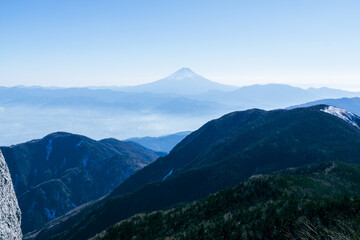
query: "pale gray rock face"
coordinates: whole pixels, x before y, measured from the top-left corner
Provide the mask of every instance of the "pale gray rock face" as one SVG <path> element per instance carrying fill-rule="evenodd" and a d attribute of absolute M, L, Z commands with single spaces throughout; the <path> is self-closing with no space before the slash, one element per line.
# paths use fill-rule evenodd
<path fill-rule="evenodd" d="M 14 190 L 9 170 L 1 151 L 0 152 L 0 239 L 10 239 L 8 240 L 17 239 L 22 239 L 21 222 L 21 213 Z"/>

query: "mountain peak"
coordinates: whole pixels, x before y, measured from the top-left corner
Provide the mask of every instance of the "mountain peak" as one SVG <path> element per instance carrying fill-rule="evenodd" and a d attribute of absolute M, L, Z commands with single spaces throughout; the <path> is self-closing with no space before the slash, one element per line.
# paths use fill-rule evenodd
<path fill-rule="evenodd" d="M 180 69 L 176 72 L 193 72 L 190 68 L 186 67 L 184 67 Z"/>
<path fill-rule="evenodd" d="M 191 78 L 192 79 L 196 77 L 199 77 L 199 75 L 198 75 L 189 68 L 182 68 L 177 71 L 169 76 L 168 79 L 179 80 L 187 78 Z"/>
<path fill-rule="evenodd" d="M 172 94 L 189 95 L 202 93 L 213 90 L 224 91 L 231 91 L 237 88 L 233 86 L 226 85 L 209 80 L 202 76 L 195 73 L 189 68 L 184 67 L 180 69 L 168 76 L 157 81 L 136 86 L 130 87 L 121 88 L 122 91 L 133 92 L 145 92 L 165 94 Z"/>
<path fill-rule="evenodd" d="M 190 73 L 195 74 L 190 68 L 184 67 L 175 72 L 176 73 L 181 73 L 185 74 Z"/>

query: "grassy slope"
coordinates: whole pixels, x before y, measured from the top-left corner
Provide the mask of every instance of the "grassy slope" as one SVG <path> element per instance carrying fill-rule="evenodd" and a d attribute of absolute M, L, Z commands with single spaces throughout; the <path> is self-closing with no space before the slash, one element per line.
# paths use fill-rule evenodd
<path fill-rule="evenodd" d="M 359 231 L 360 216 L 357 214 L 360 210 L 360 165 L 328 162 L 285 171 L 278 174 L 255 176 L 234 188 L 223 190 L 207 198 L 181 207 L 144 214 L 138 214 L 111 227 L 96 237 L 97 240 L 126 239 L 269 239 L 288 239 L 290 235 L 294 237 L 301 234 L 305 216 L 315 229 L 321 229 L 313 233 L 314 239 L 319 239 L 326 229 L 335 229 L 338 225 L 337 221 L 342 219 L 351 220 L 357 228 L 355 231 Z"/>

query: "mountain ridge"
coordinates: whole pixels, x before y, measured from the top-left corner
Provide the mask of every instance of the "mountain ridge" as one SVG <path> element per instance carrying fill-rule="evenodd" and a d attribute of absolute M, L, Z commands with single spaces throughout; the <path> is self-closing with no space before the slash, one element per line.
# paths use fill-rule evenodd
<path fill-rule="evenodd" d="M 108 140 L 96 141 L 81 135 L 64 132 L 54 132 L 42 138 L 8 147 L 0 147 L 7 161 L 20 207 L 23 211 L 22 226 L 24 233 L 31 231 L 56 218 L 64 214 L 77 206 L 105 195 L 136 171 L 155 160 L 160 154 L 136 144 L 123 142 L 114 139 Z"/>
<path fill-rule="evenodd" d="M 84 239 L 90 237 L 121 220 L 138 213 L 151 211 L 166 208 L 178 203 L 189 202 L 203 198 L 210 194 L 225 188 L 235 186 L 253 175 L 266 174 L 288 168 L 301 166 L 318 162 L 339 160 L 350 163 L 360 163 L 360 130 L 338 117 L 322 111 L 328 105 L 320 105 L 312 107 L 289 110 L 279 110 L 267 111 L 256 109 L 230 113 L 218 119 L 212 120 L 196 131 L 190 134 L 181 142 L 166 156 L 159 159 L 136 173 L 112 191 L 107 197 L 84 208 L 76 214 L 61 222 L 52 223 L 53 227 L 41 229 L 35 239 L 45 239 L 51 237 L 55 239 Z"/>
<path fill-rule="evenodd" d="M 329 105 L 345 109 L 358 115 L 360 115 L 360 97 L 355 97 L 351 98 L 343 97 L 345 98 L 332 99 L 334 98 L 328 99 L 323 99 L 309 102 L 298 105 L 288 107 L 287 109 L 292 109 L 302 107 L 308 107 L 321 104 Z"/>

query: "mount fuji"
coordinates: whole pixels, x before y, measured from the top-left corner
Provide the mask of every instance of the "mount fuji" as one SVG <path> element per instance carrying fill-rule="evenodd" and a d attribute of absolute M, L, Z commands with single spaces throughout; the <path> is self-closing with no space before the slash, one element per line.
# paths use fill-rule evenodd
<path fill-rule="evenodd" d="M 130 92 L 147 92 L 163 94 L 175 94 L 188 95 L 197 94 L 201 93 L 215 90 L 222 91 L 229 91 L 237 89 L 237 87 L 228 85 L 221 84 L 207 79 L 199 75 L 194 72 L 189 68 L 181 68 L 181 69 L 170 75 L 169 76 L 154 82 L 135 86 L 127 87 L 121 87 L 116 90 Z"/>

